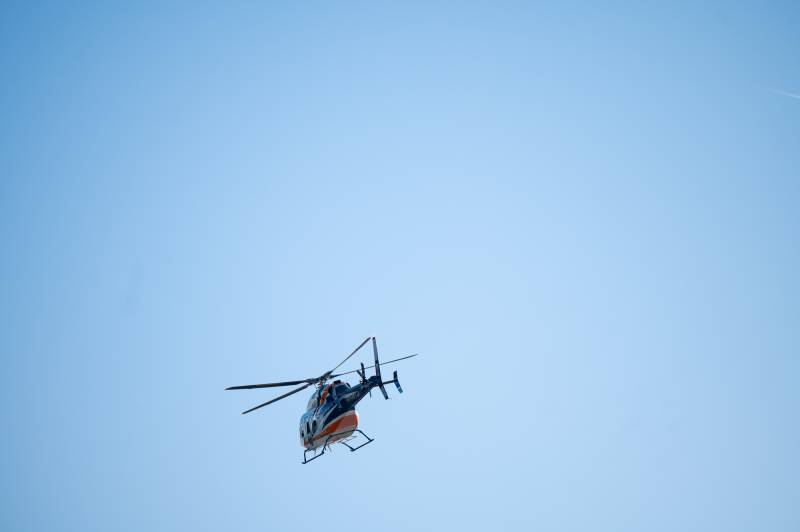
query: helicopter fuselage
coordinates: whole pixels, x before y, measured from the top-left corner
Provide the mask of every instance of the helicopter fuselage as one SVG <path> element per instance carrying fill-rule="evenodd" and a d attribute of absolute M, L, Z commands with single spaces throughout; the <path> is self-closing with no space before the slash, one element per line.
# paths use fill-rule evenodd
<path fill-rule="evenodd" d="M 352 387 L 346 382 L 338 380 L 317 389 L 309 400 L 307 410 L 300 419 L 299 433 L 302 446 L 308 450 L 316 449 L 321 446 L 334 443 L 351 436 L 358 426 L 359 419 L 355 407 L 373 388 L 379 386 L 380 380 L 377 376 L 373 376 Z"/>

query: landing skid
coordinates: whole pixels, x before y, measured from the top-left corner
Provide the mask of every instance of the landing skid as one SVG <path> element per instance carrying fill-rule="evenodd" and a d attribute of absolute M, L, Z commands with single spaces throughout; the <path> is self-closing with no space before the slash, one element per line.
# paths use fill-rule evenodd
<path fill-rule="evenodd" d="M 343 433 L 334 433 L 327 437 L 325 443 L 321 446 L 322 452 L 304 450 L 304 456 L 302 464 L 306 464 L 322 456 L 331 444 L 329 443 L 332 438 Z M 367 441 L 355 447 L 351 446 L 347 442 L 355 439 L 354 435 L 333 443 L 340 443 L 344 445 L 352 452 L 354 452 L 374 441 L 375 440 L 368 436 L 362 431 L 359 428 L 352 432 L 358 432 L 367 439 Z M 307 458 L 307 452 L 313 452 L 314 454 L 311 458 Z"/>

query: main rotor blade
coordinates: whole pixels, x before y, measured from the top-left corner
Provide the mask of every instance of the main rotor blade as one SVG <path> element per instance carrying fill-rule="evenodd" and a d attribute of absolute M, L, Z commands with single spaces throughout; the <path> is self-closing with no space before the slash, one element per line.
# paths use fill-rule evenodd
<path fill-rule="evenodd" d="M 317 381 L 319 379 L 303 379 L 305 380 L 290 381 L 274 383 L 257 384 L 236 386 L 226 388 L 225 390 L 235 390 L 248 389 L 267 388 L 274 387 L 289 386 L 306 383 L 306 384 L 310 384 Z"/>
<path fill-rule="evenodd" d="M 419 355 L 416 353 L 414 354 L 395 359 L 385 362 L 381 363 L 381 366 L 399 361 L 414 357 Z M 357 372 L 361 370 L 354 370 L 329 376 L 333 378 Z M 375 366 L 367 366 L 363 369 L 368 369 L 374 367 Z"/>
<path fill-rule="evenodd" d="M 367 337 L 362 343 L 341 362 L 336 366 L 325 374 L 328 376 L 331 374 L 343 364 L 350 358 L 366 344 L 372 337 Z"/>
<path fill-rule="evenodd" d="M 308 383 L 304 385 L 291 391 L 259 405 L 252 408 L 241 413 L 246 414 L 251 412 L 262 407 L 263 407 L 301 391 L 308 387 L 314 383 Z"/>
<path fill-rule="evenodd" d="M 306 384 L 308 385 L 323 381 L 330 377 L 330 375 L 350 358 L 366 344 L 372 337 L 368 337 L 352 352 L 341 362 L 335 367 L 321 376 L 316 378 L 298 380 L 273 383 L 256 384 L 236 386 L 226 388 L 225 390 L 234 390 L 253 389 L 277 387 L 297 385 L 298 384 Z"/>

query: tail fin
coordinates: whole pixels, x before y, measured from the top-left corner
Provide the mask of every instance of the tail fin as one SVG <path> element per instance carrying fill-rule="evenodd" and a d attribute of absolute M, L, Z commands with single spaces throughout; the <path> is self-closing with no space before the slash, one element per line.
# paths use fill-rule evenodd
<path fill-rule="evenodd" d="M 398 379 L 397 371 L 395 370 L 393 373 L 393 381 L 396 386 L 399 393 L 403 393 L 403 391 Z"/>

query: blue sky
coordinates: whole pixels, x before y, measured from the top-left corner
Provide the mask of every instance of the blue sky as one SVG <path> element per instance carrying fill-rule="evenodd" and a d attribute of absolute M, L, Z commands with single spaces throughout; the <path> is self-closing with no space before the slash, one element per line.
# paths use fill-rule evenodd
<path fill-rule="evenodd" d="M 395 530 L 791 531 L 800 528 L 798 389 L 800 101 L 776 91 L 800 94 L 800 10 L 792 3 L 671 3 L 667 6 L 614 3 L 277 3 L 110 5 L 17 4 L 0 9 L 0 189 L 2 408 L 0 527 L 4 530 L 264 530 L 364 526 Z M 271 398 L 270 391 L 223 392 L 224 386 L 317 376 L 374 333 L 384 358 L 420 352 L 397 368 L 406 394 L 361 403 L 361 427 L 377 441 L 354 455 L 341 450 L 303 467 L 296 426 L 308 396 L 304 393 L 244 417 L 238 412 Z"/>

